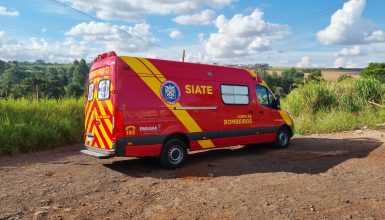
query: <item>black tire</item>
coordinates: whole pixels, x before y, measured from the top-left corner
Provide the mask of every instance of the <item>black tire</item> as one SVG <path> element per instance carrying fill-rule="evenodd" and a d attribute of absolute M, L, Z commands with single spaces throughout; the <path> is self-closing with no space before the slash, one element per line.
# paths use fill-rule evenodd
<path fill-rule="evenodd" d="M 187 157 L 187 148 L 186 143 L 179 139 L 175 138 L 174 138 L 165 142 L 163 146 L 162 151 L 159 158 L 162 165 L 167 168 L 170 169 L 175 169 L 182 166 L 184 163 Z"/>
<path fill-rule="evenodd" d="M 287 148 L 289 146 L 290 142 L 290 133 L 288 129 L 284 127 L 282 127 L 278 130 L 275 142 L 273 143 L 273 147 L 279 149 Z"/>

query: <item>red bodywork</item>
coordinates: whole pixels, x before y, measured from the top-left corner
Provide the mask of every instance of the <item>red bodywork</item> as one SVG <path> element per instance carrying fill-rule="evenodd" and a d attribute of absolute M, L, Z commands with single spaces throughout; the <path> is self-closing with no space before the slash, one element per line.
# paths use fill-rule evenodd
<path fill-rule="evenodd" d="M 276 138 L 276 133 L 279 127 L 284 126 L 292 129 L 293 123 L 285 111 L 259 105 L 256 90 L 256 85 L 267 86 L 264 82 L 250 71 L 241 68 L 151 59 L 128 57 L 119 57 L 112 53 L 107 53 L 96 58 L 90 72 L 89 83 L 95 83 L 92 100 L 87 102 L 85 142 L 86 147 L 105 152 L 118 156 L 151 156 L 160 154 L 163 144 L 169 137 L 178 137 L 186 141 L 190 151 L 262 142 L 273 142 Z M 247 86 L 249 104 L 225 104 L 222 97 L 225 92 L 223 85 L 236 86 Z M 98 100 L 98 83 L 103 79 L 110 79 L 110 94 L 108 100 Z M 95 110 L 89 109 L 96 105 Z M 105 108 L 104 112 L 99 108 Z"/>

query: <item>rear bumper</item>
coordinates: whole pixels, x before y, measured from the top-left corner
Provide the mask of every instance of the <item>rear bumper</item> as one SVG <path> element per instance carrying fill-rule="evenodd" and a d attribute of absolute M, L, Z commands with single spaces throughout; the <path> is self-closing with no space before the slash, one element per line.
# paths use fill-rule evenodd
<path fill-rule="evenodd" d="M 115 152 L 116 151 L 112 150 L 101 149 L 93 147 L 85 146 L 85 149 L 80 151 L 82 152 L 81 153 L 86 155 L 89 156 L 95 157 L 99 159 L 106 159 L 114 156 Z"/>
<path fill-rule="evenodd" d="M 85 146 L 85 149 L 81 150 L 81 153 L 90 156 L 100 159 L 105 159 L 110 158 L 115 156 L 128 157 L 132 156 L 133 157 L 154 156 L 159 156 L 161 152 L 162 146 L 162 144 L 153 144 L 153 145 L 131 146 L 116 145 L 116 150 L 109 150 L 97 148 L 93 147 Z"/>

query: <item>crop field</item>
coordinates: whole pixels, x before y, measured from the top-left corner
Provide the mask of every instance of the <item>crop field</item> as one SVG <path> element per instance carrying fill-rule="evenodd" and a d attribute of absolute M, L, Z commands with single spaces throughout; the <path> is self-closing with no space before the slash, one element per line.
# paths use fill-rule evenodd
<path fill-rule="evenodd" d="M 333 81 L 331 80 L 336 80 L 343 75 L 349 75 L 356 79 L 360 78 L 360 73 L 361 69 L 348 69 L 328 68 L 321 68 L 322 77 L 326 80 Z M 290 68 L 277 67 L 276 67 L 269 69 L 268 72 L 270 75 L 273 71 L 277 72 L 278 75 L 281 75 L 282 72 L 289 69 Z M 305 72 L 305 76 L 306 76 L 310 73 Z M 297 70 L 301 71 L 301 68 L 297 68 Z"/>

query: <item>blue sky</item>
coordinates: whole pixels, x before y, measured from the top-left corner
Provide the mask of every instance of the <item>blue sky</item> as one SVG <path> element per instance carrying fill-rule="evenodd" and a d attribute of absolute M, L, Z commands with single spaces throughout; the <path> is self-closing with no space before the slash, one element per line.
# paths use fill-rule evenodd
<path fill-rule="evenodd" d="M 253 1 L 229 0 L 57 0 L 99 19 L 93 19 L 66 7 L 52 0 L 0 0 L 0 60 L 24 60 L 33 61 L 37 59 L 43 59 L 50 62 L 71 62 L 75 59 L 84 58 L 88 60 L 105 51 L 114 50 L 120 55 L 130 55 L 180 60 L 183 48 L 187 53 L 186 60 L 194 62 L 235 64 L 248 63 L 268 63 L 273 66 L 326 67 L 364 67 L 370 62 L 383 62 L 383 55 L 385 51 L 385 17 L 382 12 L 385 2 L 378 0 L 367 1 L 363 0 L 257 0 Z"/>

